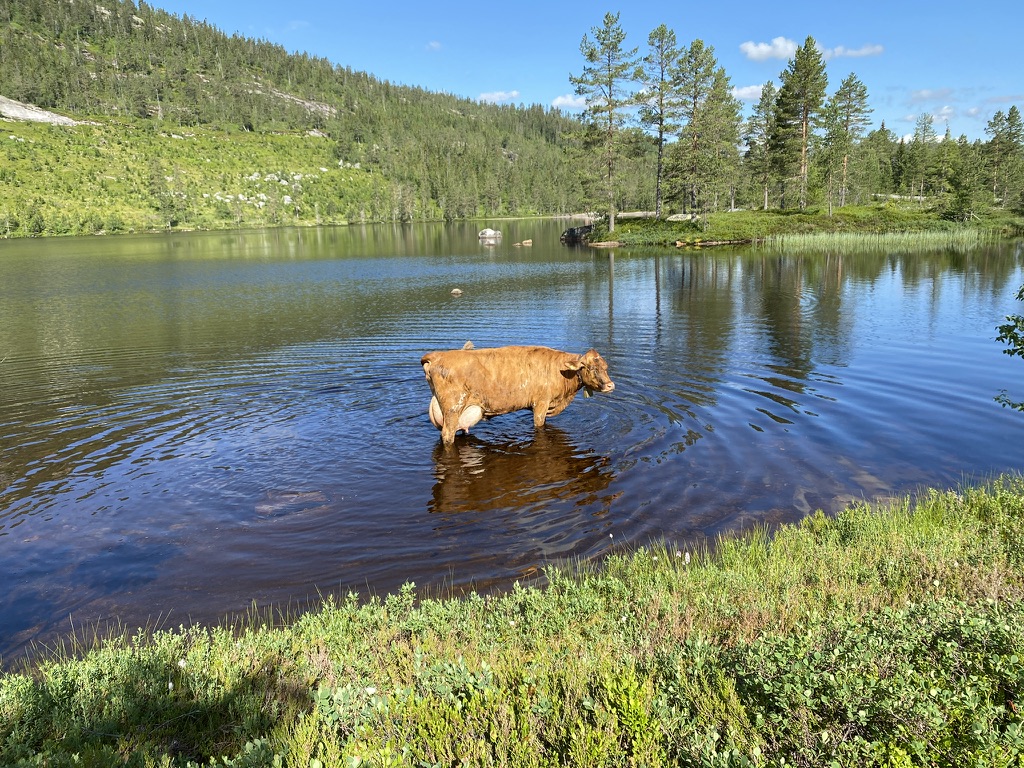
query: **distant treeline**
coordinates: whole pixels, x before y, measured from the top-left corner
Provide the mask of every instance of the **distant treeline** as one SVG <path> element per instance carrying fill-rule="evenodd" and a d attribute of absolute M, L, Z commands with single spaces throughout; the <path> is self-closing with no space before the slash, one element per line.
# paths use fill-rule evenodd
<path fill-rule="evenodd" d="M 0 0 L 0 95 L 100 124 L 96 127 L 26 129 L 0 145 L 0 235 L 114 231 L 144 227 L 241 226 L 286 223 L 440 219 L 570 213 L 601 208 L 608 202 L 606 155 L 593 109 L 581 118 L 539 106 L 499 106 L 390 83 L 319 57 L 292 53 L 266 41 L 226 34 L 207 23 L 127 0 Z M 1017 107 L 992 117 L 985 142 L 937 135 L 928 116 L 922 116 L 912 141 L 902 141 L 886 128 L 836 135 L 836 115 L 826 111 L 843 89 L 805 115 L 808 143 L 794 171 L 793 144 L 772 123 L 787 118 L 786 81 L 775 103 L 767 98 L 744 123 L 712 51 L 698 40 L 677 52 L 692 69 L 662 87 L 690 86 L 683 95 L 691 107 L 671 116 L 661 141 L 649 105 L 623 102 L 626 117 L 615 138 L 614 204 L 618 210 L 653 210 L 664 196 L 664 213 L 863 203 L 879 195 L 913 196 L 957 219 L 969 219 L 980 206 L 1021 208 L 1024 185 L 1024 130 Z M 711 129 L 722 132 L 710 153 L 703 141 Z M 842 86 L 860 85 L 852 74 Z M 863 91 L 859 109 L 870 111 Z M 799 175 L 799 196 L 790 191 Z"/>

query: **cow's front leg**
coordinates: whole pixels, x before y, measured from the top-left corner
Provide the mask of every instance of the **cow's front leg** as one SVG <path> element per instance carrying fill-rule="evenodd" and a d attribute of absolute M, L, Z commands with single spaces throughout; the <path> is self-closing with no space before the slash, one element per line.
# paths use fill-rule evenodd
<path fill-rule="evenodd" d="M 541 428 L 545 423 L 550 402 L 546 401 L 541 402 L 535 403 L 532 409 L 533 413 L 533 420 L 535 428 Z"/>
<path fill-rule="evenodd" d="M 441 431 L 442 442 L 447 446 L 453 445 L 458 427 L 459 418 L 457 410 L 447 410 L 444 415 L 440 429 Z"/>
<path fill-rule="evenodd" d="M 483 408 L 479 405 L 464 405 L 464 400 L 460 398 L 459 402 L 446 409 L 442 408 L 436 398 L 432 398 L 429 410 L 430 418 L 433 424 L 441 430 L 443 442 L 447 445 L 453 444 L 456 434 L 460 430 L 468 434 L 471 427 L 483 419 Z"/>

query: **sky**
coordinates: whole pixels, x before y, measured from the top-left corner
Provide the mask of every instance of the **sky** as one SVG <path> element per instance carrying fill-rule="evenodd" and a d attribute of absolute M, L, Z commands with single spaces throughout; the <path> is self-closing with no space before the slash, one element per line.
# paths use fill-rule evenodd
<path fill-rule="evenodd" d="M 491 103 L 558 107 L 574 115 L 583 109 L 568 77 L 582 74 L 585 63 L 579 43 L 603 24 L 605 13 L 618 13 L 626 47 L 646 53 L 648 34 L 662 23 L 675 32 L 680 46 L 699 38 L 713 49 L 747 115 L 767 80 L 776 84 L 798 45 L 812 36 L 824 55 L 831 94 L 851 72 L 867 87 L 873 129 L 883 123 L 898 136 L 911 136 L 920 114 L 931 113 L 939 137 L 949 128 L 953 138 L 986 139 L 985 127 L 994 114 L 1015 105 L 1024 111 L 1024 69 L 1019 48 L 1024 27 L 1024 10 L 1018 0 L 970 3 L 936 0 L 926 3 L 861 0 L 854 2 L 776 2 L 741 0 L 729 2 L 659 2 L 632 0 L 619 6 L 574 0 L 520 0 L 514 3 L 405 0 L 316 1 L 312 0 L 148 0 L 153 6 L 208 22 L 226 33 L 261 39 L 396 83 Z"/>

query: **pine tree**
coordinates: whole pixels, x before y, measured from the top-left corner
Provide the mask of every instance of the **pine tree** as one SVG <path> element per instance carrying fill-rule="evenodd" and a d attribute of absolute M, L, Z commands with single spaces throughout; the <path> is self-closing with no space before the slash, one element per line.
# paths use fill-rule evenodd
<path fill-rule="evenodd" d="M 681 110 L 678 88 L 674 81 L 674 74 L 682 51 L 677 47 L 675 33 L 662 24 L 650 33 L 648 40 L 648 52 L 643 58 L 635 78 L 641 83 L 641 90 L 638 96 L 640 122 L 655 132 L 657 143 L 657 158 L 655 188 L 655 215 L 660 219 L 662 210 L 662 185 L 664 169 L 664 154 L 667 137 L 674 135 L 679 129 L 678 122 Z"/>
<path fill-rule="evenodd" d="M 822 112 L 822 125 L 824 129 L 824 135 L 815 154 L 817 163 L 821 170 L 825 180 L 825 187 L 828 215 L 831 216 L 833 212 L 833 203 L 837 187 L 842 187 L 844 180 L 845 162 L 849 155 L 851 143 L 850 138 L 844 127 L 839 105 L 834 99 L 826 103 Z"/>
<path fill-rule="evenodd" d="M 769 190 L 773 173 L 770 140 L 775 131 L 775 102 L 777 93 L 773 82 L 767 81 L 762 88 L 760 99 L 753 109 L 750 118 L 745 125 L 743 138 L 747 147 L 745 156 L 747 169 L 753 182 L 757 185 L 763 197 L 762 204 L 763 210 L 769 210 Z"/>
<path fill-rule="evenodd" d="M 1005 208 L 1008 199 L 1019 199 L 1024 173 L 1024 124 L 1017 106 L 1011 106 L 1006 114 L 998 110 L 987 125 L 985 131 L 990 138 L 987 152 L 991 179 L 992 196 L 994 201 Z"/>
<path fill-rule="evenodd" d="M 697 211 L 698 178 L 703 136 L 698 122 L 705 103 L 709 99 L 714 77 L 716 62 L 712 48 L 707 48 L 702 40 L 698 39 L 692 42 L 680 59 L 677 76 L 677 87 L 681 97 L 681 111 L 684 123 L 677 148 L 676 160 L 684 210 Z"/>
<path fill-rule="evenodd" d="M 813 37 L 808 36 L 803 45 L 797 47 L 794 57 L 780 76 L 781 82 L 777 100 L 778 110 L 777 130 L 791 135 L 778 137 L 777 145 L 789 151 L 795 146 L 799 152 L 798 173 L 800 184 L 800 209 L 806 208 L 808 199 L 809 157 L 812 135 L 819 120 L 828 85 L 823 58 Z"/>
<path fill-rule="evenodd" d="M 606 13 L 602 27 L 592 27 L 593 40 L 585 34 L 579 48 L 586 62 L 581 76 L 569 76 L 576 93 L 586 98 L 585 118 L 601 128 L 603 136 L 604 185 L 608 203 L 608 232 L 614 232 L 616 206 L 615 167 L 618 156 L 618 138 L 627 116 L 625 108 L 634 103 L 634 96 L 626 90 L 636 73 L 637 49 L 623 50 L 626 35 L 619 23 L 619 14 Z"/>
<path fill-rule="evenodd" d="M 923 113 L 917 117 L 913 138 L 907 149 L 907 178 L 910 184 L 910 194 L 918 196 L 919 202 L 923 204 L 927 182 L 935 176 L 935 151 L 938 137 L 933 126 L 934 118 L 931 113 Z"/>
<path fill-rule="evenodd" d="M 838 122 L 839 141 L 843 144 L 841 183 L 839 189 L 839 207 L 845 206 L 849 181 L 849 166 L 850 152 L 858 142 L 869 122 L 869 116 L 873 110 L 867 104 L 868 95 L 866 86 L 855 76 L 852 72 L 840 85 L 830 102 L 835 112 L 835 118 Z"/>
<path fill-rule="evenodd" d="M 972 149 L 965 136 L 961 136 L 955 145 L 957 150 L 949 156 L 952 161 L 949 178 L 952 194 L 942 214 L 944 218 L 960 222 L 966 222 L 975 217 L 976 195 L 982 188 L 979 182 L 979 167 Z"/>
<path fill-rule="evenodd" d="M 878 129 L 867 134 L 863 141 L 854 148 L 853 171 L 850 176 L 855 202 L 860 194 L 890 194 L 896 190 L 894 176 L 898 143 L 894 134 L 888 130 L 883 120 Z"/>
<path fill-rule="evenodd" d="M 935 192 L 941 197 L 947 195 L 953 187 L 953 180 L 958 162 L 959 148 L 957 141 L 952 138 L 948 123 L 943 136 L 936 149 L 933 175 Z"/>

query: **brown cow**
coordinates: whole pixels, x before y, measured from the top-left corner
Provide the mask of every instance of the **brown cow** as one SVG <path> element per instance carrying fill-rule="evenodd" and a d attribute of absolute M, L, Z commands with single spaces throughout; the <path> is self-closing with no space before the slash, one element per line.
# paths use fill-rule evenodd
<path fill-rule="evenodd" d="M 445 445 L 451 445 L 459 429 L 466 432 L 482 419 L 526 409 L 532 410 L 535 427 L 543 426 L 546 418 L 560 413 L 570 404 L 580 390 L 610 392 L 616 387 L 609 377 L 607 362 L 593 349 L 583 354 L 574 354 L 539 346 L 513 346 L 475 350 L 469 342 L 463 349 L 430 352 L 422 357 L 421 362 L 433 395 L 429 408 L 430 421 L 440 430 Z"/>

